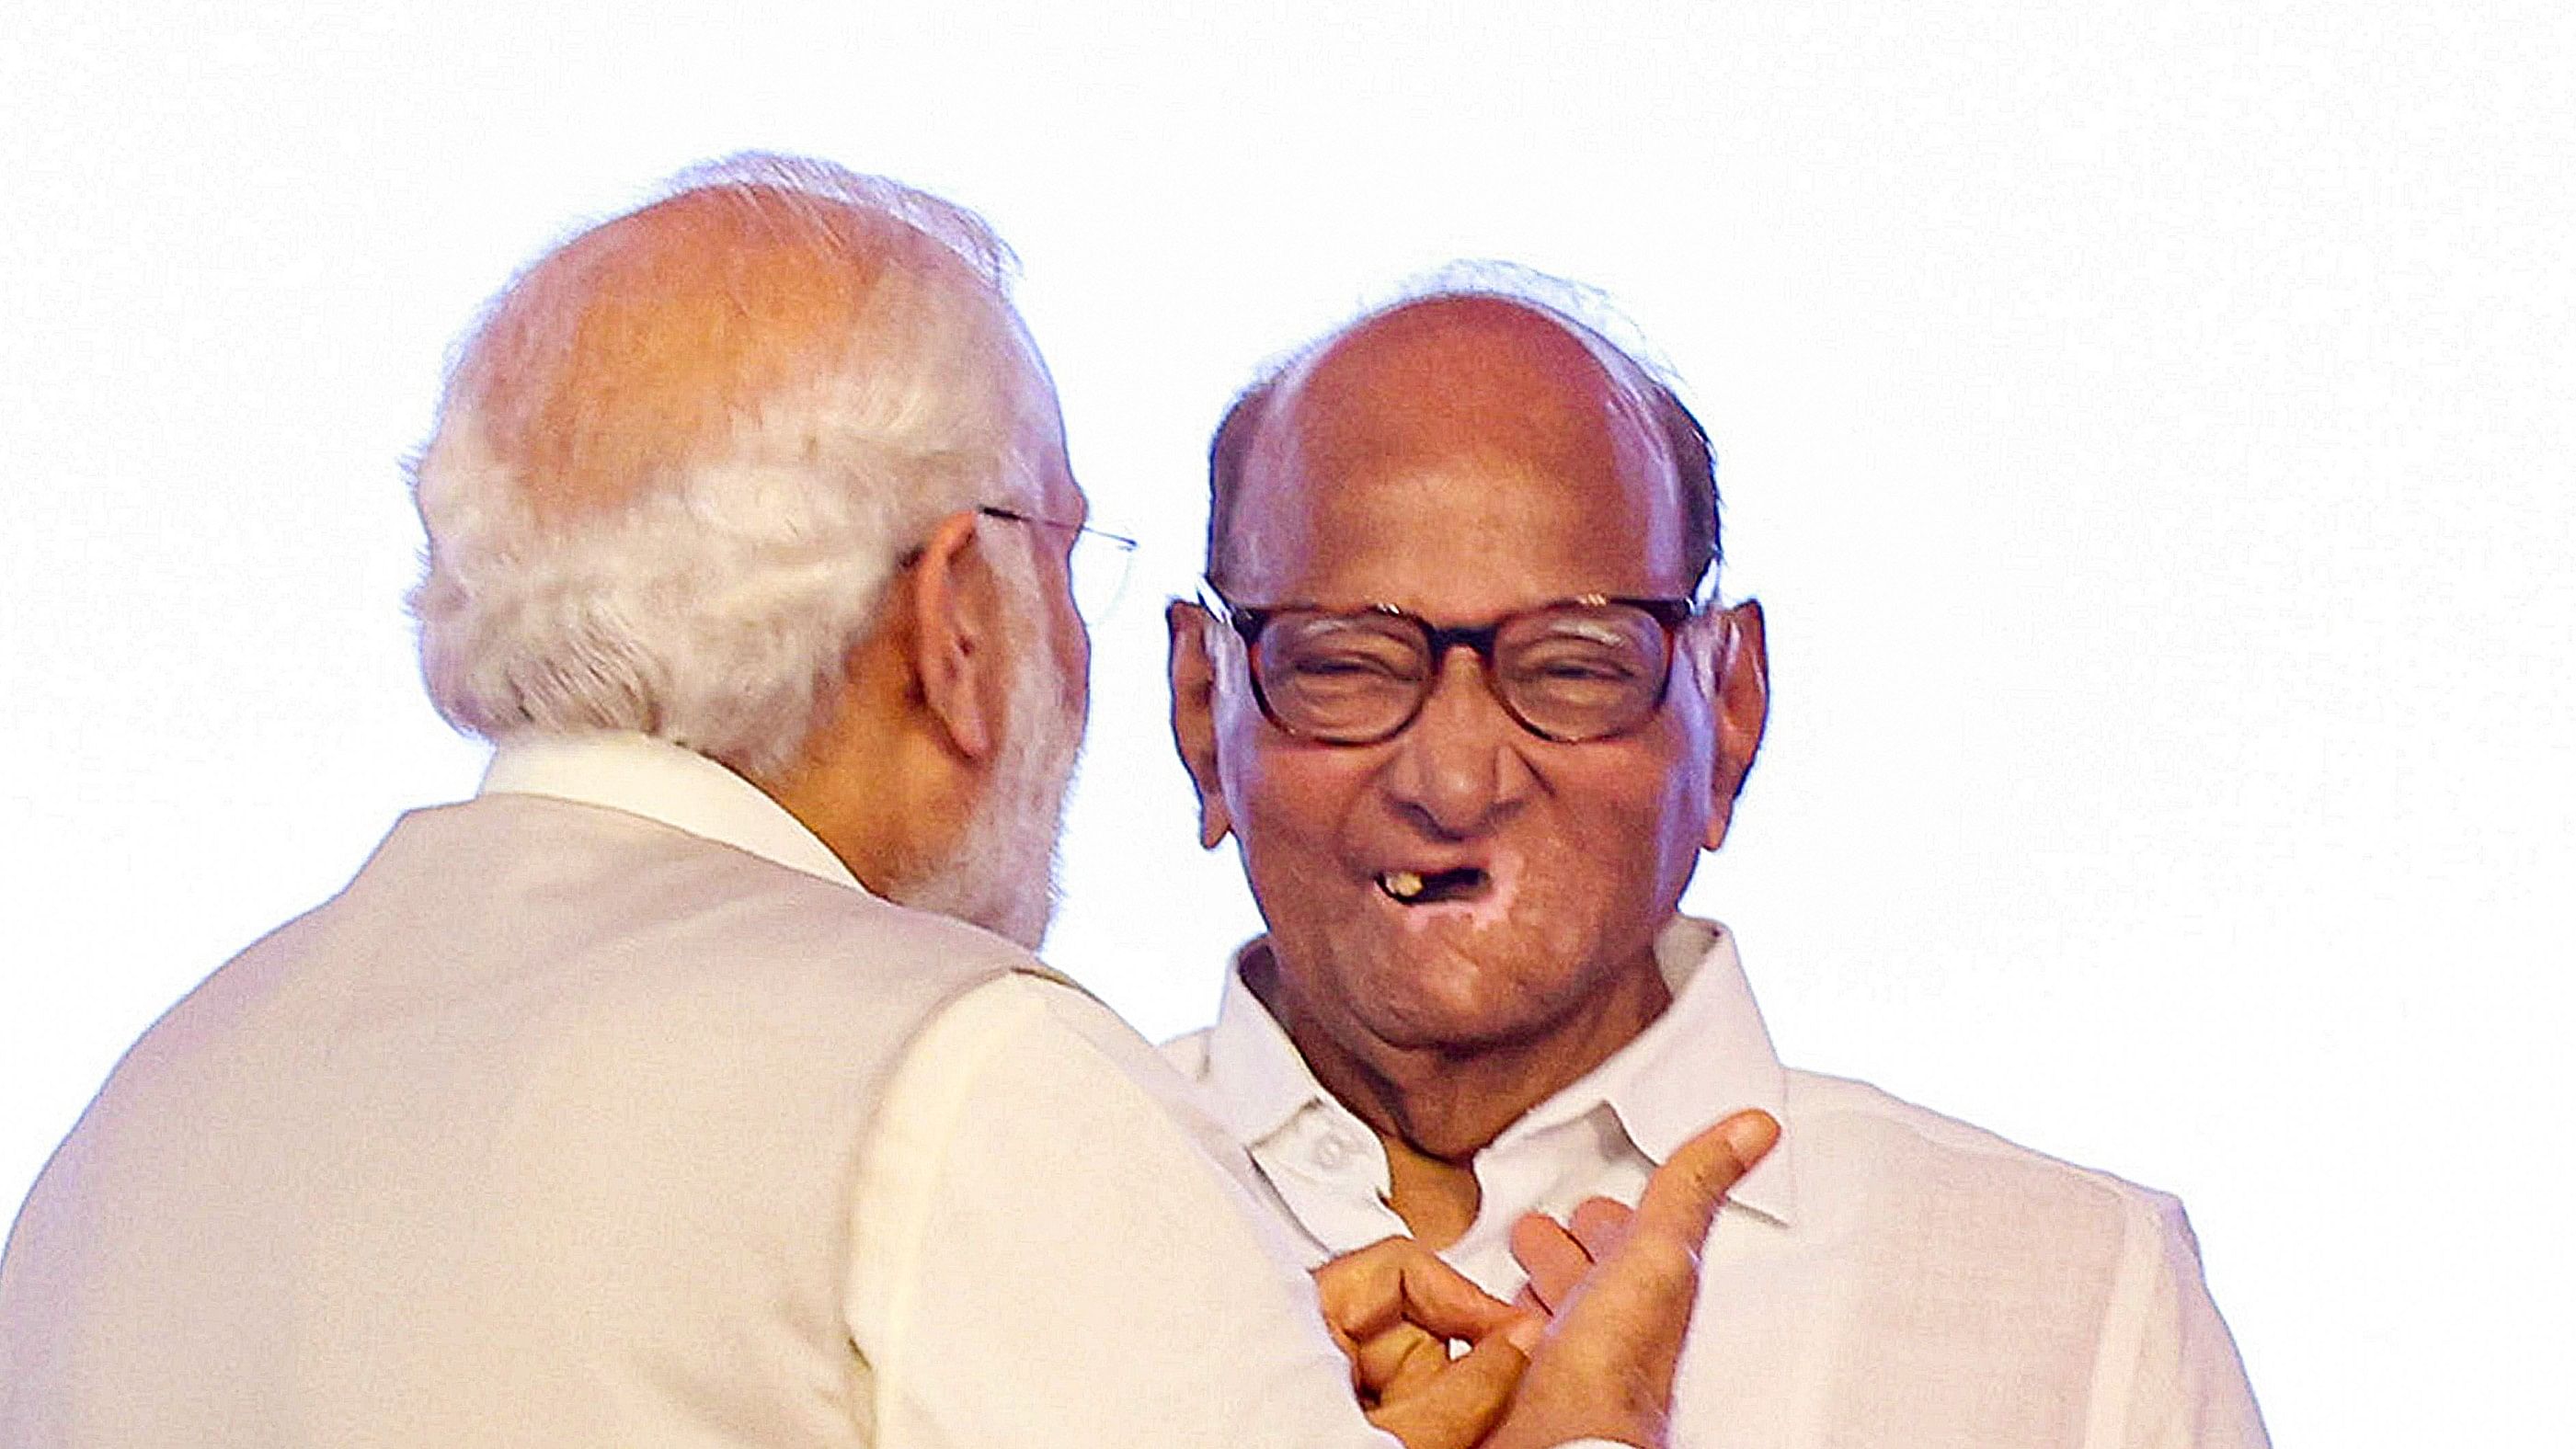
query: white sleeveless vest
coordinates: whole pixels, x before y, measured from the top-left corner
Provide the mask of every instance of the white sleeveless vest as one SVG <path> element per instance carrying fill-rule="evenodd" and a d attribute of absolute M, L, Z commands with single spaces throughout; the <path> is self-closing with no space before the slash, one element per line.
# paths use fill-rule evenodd
<path fill-rule="evenodd" d="M 1011 943 L 614 810 L 506 793 L 405 816 L 347 890 L 221 968 L 137 1042 L 38 1182 L 0 1263 L 0 1444 L 106 1446 L 854 1445 L 867 1442 L 864 1374 L 843 1325 L 854 1170 L 882 1087 L 913 1034 L 948 1000 L 1002 973 L 1043 969 Z"/>

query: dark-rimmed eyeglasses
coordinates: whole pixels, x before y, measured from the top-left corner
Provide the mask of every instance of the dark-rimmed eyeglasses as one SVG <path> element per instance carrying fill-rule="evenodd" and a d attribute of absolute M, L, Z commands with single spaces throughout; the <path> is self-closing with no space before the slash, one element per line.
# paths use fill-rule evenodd
<path fill-rule="evenodd" d="M 1565 744 L 1595 741 L 1632 733 L 1656 714 L 1668 689 L 1677 631 L 1700 611 L 1692 599 L 1580 596 L 1522 609 L 1475 626 L 1439 626 L 1389 604 L 1335 611 L 1307 605 L 1245 606 L 1228 599 L 1212 583 L 1202 586 L 1199 602 L 1243 641 L 1254 698 L 1270 723 L 1298 738 L 1341 746 L 1381 743 L 1407 729 L 1428 701 L 1450 649 L 1465 648 L 1477 654 L 1488 688 L 1511 719 L 1536 736 Z"/>

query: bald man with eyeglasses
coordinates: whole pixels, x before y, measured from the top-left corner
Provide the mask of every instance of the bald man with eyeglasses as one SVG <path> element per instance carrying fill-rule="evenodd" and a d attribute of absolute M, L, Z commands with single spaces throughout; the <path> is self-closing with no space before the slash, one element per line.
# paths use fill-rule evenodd
<path fill-rule="evenodd" d="M 1438 290 L 1377 311 L 1305 347 L 1242 393 L 1215 436 L 1207 585 L 1169 610 L 1174 739 L 1197 790 L 1203 844 L 1234 838 L 1269 931 L 1235 955 L 1216 1025 L 1166 1046 L 1273 1188 L 1287 1222 L 1317 1259 L 1393 1233 L 1410 1234 L 1495 1295 L 1549 1304 L 1619 1237 L 1646 1178 L 1694 1131 L 1739 1109 L 1760 1108 L 1784 1124 L 1779 1146 L 1733 1189 L 1705 1243 L 1701 1296 L 1675 1390 L 1669 1442 L 1683 1446 L 2263 1446 L 2266 1434 L 2174 1199 L 2047 1158 L 1857 1083 L 1784 1068 L 1775 1056 L 1726 927 L 1678 913 L 1699 855 L 1723 844 L 1766 725 L 1767 665 L 1761 606 L 1717 602 L 1718 509 L 1708 439 L 1672 385 L 1579 319 L 1555 289 L 1510 283 Z"/>

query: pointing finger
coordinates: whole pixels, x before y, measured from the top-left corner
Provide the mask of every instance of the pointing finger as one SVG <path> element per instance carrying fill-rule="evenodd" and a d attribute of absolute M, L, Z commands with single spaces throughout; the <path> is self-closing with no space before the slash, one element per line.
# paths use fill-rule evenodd
<path fill-rule="evenodd" d="M 1631 1232 L 1650 1232 L 1687 1246 L 1695 1252 L 1705 1238 L 1727 1191 L 1768 1152 L 1779 1137 L 1779 1124 L 1767 1113 L 1753 1108 L 1730 1116 L 1677 1149 L 1649 1179 L 1631 1226 Z"/>

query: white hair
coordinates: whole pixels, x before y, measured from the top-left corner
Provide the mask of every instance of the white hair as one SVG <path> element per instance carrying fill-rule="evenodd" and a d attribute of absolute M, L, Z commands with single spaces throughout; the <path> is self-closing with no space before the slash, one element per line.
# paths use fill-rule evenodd
<path fill-rule="evenodd" d="M 845 240 L 869 217 L 892 221 L 941 246 L 996 295 L 1007 295 L 1019 269 L 1015 254 L 982 217 L 967 208 L 889 178 L 866 175 L 824 160 L 775 153 L 745 152 L 688 167 L 664 182 L 655 195 L 658 201 L 689 194 L 716 193 L 732 199 L 757 218 L 772 224 L 790 224 Z"/>
<path fill-rule="evenodd" d="M 424 578 L 411 596 L 428 690 L 439 712 L 460 731 L 495 739 L 523 731 L 636 730 L 684 745 L 755 777 L 788 766 L 831 704 L 849 651 L 873 625 L 887 581 L 940 516 L 984 504 L 1034 501 L 1041 469 L 1021 428 L 991 426 L 994 356 L 973 344 L 999 327 L 1020 336 L 1007 304 L 1011 255 L 973 214 L 900 184 L 794 158 L 746 155 L 682 173 L 665 194 L 729 204 L 765 240 L 806 249 L 830 266 L 856 246 L 899 249 L 861 303 L 874 324 L 821 365 L 753 396 L 721 399 L 717 437 L 635 463 L 648 471 L 615 505 L 561 519 L 532 502 L 531 458 L 495 442 L 494 399 L 508 399 L 515 375 L 562 367 L 572 328 L 547 333 L 509 321 L 509 305 L 543 260 L 494 301 L 461 351 L 435 433 L 414 468 L 414 496 L 429 539 Z M 945 256 L 962 264 L 971 281 L 929 275 Z"/>

